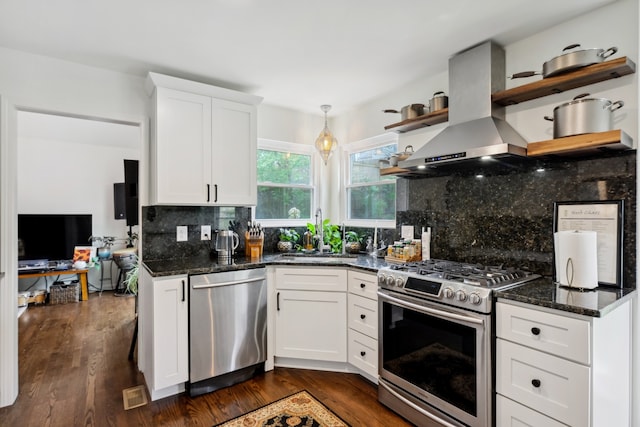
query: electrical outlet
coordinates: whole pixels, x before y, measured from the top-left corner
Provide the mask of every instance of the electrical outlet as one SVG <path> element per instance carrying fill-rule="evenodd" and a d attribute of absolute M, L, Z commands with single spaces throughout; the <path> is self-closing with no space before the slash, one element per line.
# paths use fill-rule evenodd
<path fill-rule="evenodd" d="M 201 240 L 211 240 L 211 225 L 202 225 L 201 228 Z"/>
<path fill-rule="evenodd" d="M 177 236 L 177 241 L 179 242 L 188 240 L 188 227 L 186 226 L 177 226 L 176 234 Z"/>

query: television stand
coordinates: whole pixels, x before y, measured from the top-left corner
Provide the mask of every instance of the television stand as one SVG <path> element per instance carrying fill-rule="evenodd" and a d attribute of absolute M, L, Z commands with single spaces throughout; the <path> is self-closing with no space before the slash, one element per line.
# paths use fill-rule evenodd
<path fill-rule="evenodd" d="M 65 270 L 58 270 L 54 269 L 35 272 L 29 272 L 19 273 L 18 277 L 19 279 L 28 278 L 35 278 L 51 276 L 76 275 L 78 276 L 80 282 L 81 294 L 81 301 L 85 301 L 88 300 L 88 281 L 87 277 L 88 269 L 72 269 Z"/>

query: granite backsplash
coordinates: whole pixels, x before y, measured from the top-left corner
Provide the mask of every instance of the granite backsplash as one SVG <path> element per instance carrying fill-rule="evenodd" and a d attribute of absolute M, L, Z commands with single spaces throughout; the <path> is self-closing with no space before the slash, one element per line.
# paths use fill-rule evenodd
<path fill-rule="evenodd" d="M 423 226 L 432 228 L 432 240 L 431 257 L 436 258 L 493 265 L 500 264 L 525 268 L 546 276 L 553 275 L 553 242 L 554 202 L 571 201 L 624 200 L 623 264 L 623 287 L 636 288 L 636 151 L 625 152 L 588 158 L 550 159 L 541 164 L 524 164 L 515 169 L 507 171 L 501 170 L 494 174 L 486 173 L 480 178 L 474 170 L 460 171 L 448 176 L 413 179 L 403 178 L 397 180 L 397 234 L 401 225 L 414 225 L 417 231 Z"/>
<path fill-rule="evenodd" d="M 627 151 L 621 153 L 603 154 L 598 157 L 544 160 L 542 172 L 539 164 L 522 164 L 512 169 L 497 168 L 485 170 L 484 176 L 478 177 L 475 170 L 459 170 L 446 176 L 418 178 L 399 178 L 397 182 L 397 228 L 393 230 L 378 230 L 378 238 L 390 243 L 399 238 L 401 225 L 414 225 L 417 239 L 421 227 L 432 227 L 431 257 L 440 259 L 524 268 L 546 276 L 553 275 L 553 228 L 554 202 L 569 201 L 624 200 L 623 273 L 623 287 L 636 288 L 636 151 Z M 212 229 L 235 228 L 241 238 L 251 217 L 250 207 L 143 206 L 142 211 L 142 253 L 145 260 L 157 260 L 207 254 L 210 250 L 210 242 L 200 240 L 200 225 L 211 224 Z M 264 253 L 273 253 L 277 251 L 279 228 L 265 228 Z M 189 234 L 187 242 L 176 242 L 176 229 L 177 225 L 187 225 Z M 365 236 L 373 236 L 373 229 L 346 227 Z M 244 239 L 240 238 L 239 253 L 244 253 Z M 295 227 L 302 236 L 305 227 Z"/>

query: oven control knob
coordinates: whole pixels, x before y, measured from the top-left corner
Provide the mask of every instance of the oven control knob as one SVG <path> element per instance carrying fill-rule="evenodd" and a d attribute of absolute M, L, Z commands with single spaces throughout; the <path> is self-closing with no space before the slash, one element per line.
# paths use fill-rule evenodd
<path fill-rule="evenodd" d="M 395 285 L 398 287 L 402 287 L 404 283 L 404 280 L 401 278 L 399 277 L 395 279 Z"/>
<path fill-rule="evenodd" d="M 378 282 L 380 285 L 384 285 L 386 281 L 386 275 L 382 274 L 379 274 L 378 278 Z"/>
<path fill-rule="evenodd" d="M 475 305 L 479 305 L 481 302 L 481 298 L 478 294 L 474 292 L 469 295 L 469 299 L 471 303 Z"/>
<path fill-rule="evenodd" d="M 443 293 L 445 298 L 450 299 L 452 299 L 453 298 L 455 294 L 452 288 L 448 287 L 444 289 Z"/>
<path fill-rule="evenodd" d="M 456 293 L 456 298 L 457 300 L 462 302 L 467 300 L 467 294 L 462 290 L 458 290 Z"/>
<path fill-rule="evenodd" d="M 387 276 L 386 279 L 386 284 L 389 286 L 393 286 L 395 284 L 395 280 L 394 277 L 390 276 Z"/>

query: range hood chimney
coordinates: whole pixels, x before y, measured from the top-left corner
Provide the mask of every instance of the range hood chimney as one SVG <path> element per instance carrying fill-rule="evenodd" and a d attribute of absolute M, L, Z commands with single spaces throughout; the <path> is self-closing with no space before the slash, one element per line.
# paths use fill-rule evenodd
<path fill-rule="evenodd" d="M 505 120 L 505 109 L 491 102 L 491 93 L 505 89 L 505 54 L 502 47 L 489 41 L 452 56 L 449 61 L 449 126 L 433 138 L 406 160 L 398 163 L 399 167 L 418 172 L 422 171 L 427 172 L 431 168 L 441 169 L 452 164 L 477 162 L 508 157 L 516 157 L 520 159 L 526 156 L 527 143 Z"/>

